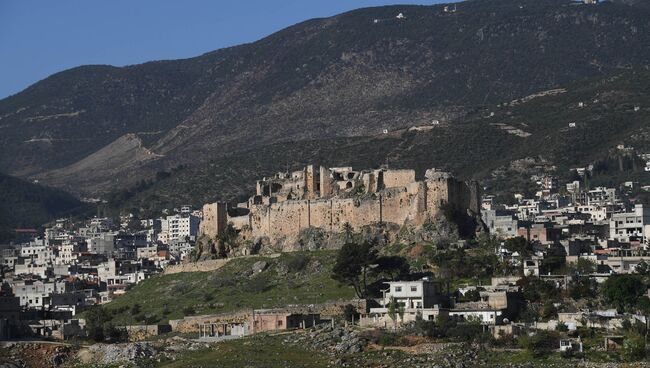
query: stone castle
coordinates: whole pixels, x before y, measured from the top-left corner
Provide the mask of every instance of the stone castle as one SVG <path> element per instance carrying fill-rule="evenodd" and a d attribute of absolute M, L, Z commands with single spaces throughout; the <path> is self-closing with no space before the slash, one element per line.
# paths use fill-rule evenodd
<path fill-rule="evenodd" d="M 330 233 L 342 233 L 347 222 L 355 231 L 367 225 L 386 223 L 417 227 L 435 217 L 443 204 L 450 205 L 453 209 L 478 216 L 480 209 L 479 191 L 476 183 L 467 183 L 457 180 L 448 173 L 431 169 L 427 170 L 424 181 L 417 181 L 415 170 L 380 169 L 356 171 L 349 167 L 326 168 L 309 165 L 302 170 L 289 173 L 278 173 L 270 178 L 264 178 L 257 182 L 255 195 L 246 202 L 234 205 L 220 202 L 203 205 L 203 220 L 200 226 L 200 233 L 212 237 L 221 233 L 231 223 L 245 239 L 256 240 L 265 238 L 272 244 L 295 242 L 302 230 L 317 228 Z"/>

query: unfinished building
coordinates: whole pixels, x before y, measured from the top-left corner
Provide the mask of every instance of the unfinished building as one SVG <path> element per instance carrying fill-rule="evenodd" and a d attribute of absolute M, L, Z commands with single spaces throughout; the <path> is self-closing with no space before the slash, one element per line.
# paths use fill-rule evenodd
<path fill-rule="evenodd" d="M 349 167 L 328 168 L 310 165 L 299 171 L 278 173 L 272 177 L 258 180 L 255 193 L 247 202 L 236 204 L 214 203 L 203 206 L 204 219 L 201 224 L 201 233 L 212 237 L 222 232 L 229 223 L 238 229 L 250 239 L 268 238 L 271 243 L 295 241 L 303 229 L 319 228 L 329 232 L 341 232 L 347 222 L 355 231 L 366 225 L 381 223 L 391 223 L 417 227 L 436 216 L 442 205 L 446 204 L 459 211 L 478 215 L 481 210 L 477 183 L 467 183 L 457 180 L 448 173 L 431 169 L 427 170 L 424 180 L 417 181 L 415 170 L 380 169 L 356 171 Z"/>

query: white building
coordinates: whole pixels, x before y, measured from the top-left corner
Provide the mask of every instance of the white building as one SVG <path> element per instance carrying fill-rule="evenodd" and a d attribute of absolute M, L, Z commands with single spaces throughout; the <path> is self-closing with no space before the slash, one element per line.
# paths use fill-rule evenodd
<path fill-rule="evenodd" d="M 641 242 L 645 242 L 650 236 L 650 208 L 637 204 L 632 212 L 617 213 L 613 214 L 610 220 L 610 238 L 623 242 L 629 242 L 631 238 L 639 239 Z"/>
<path fill-rule="evenodd" d="M 40 308 L 49 305 L 51 293 L 61 293 L 65 291 L 65 282 L 60 283 L 26 280 L 28 281 L 20 281 L 13 285 L 13 294 L 20 299 L 20 306 L 31 308 Z"/>
<path fill-rule="evenodd" d="M 369 313 L 360 320 L 361 325 L 369 326 L 370 325 L 387 327 L 390 325 L 398 325 L 404 323 L 415 321 L 418 314 L 425 320 L 434 320 L 441 312 L 446 313 L 446 310 L 439 309 L 439 305 L 442 301 L 439 285 L 429 280 L 424 279 L 417 281 L 402 281 L 388 282 L 388 289 L 382 291 L 383 295 L 381 302 L 382 307 L 378 308 L 371 308 Z M 396 303 L 402 315 L 393 320 L 389 313 L 390 305 L 393 300 Z"/>
<path fill-rule="evenodd" d="M 173 241 L 183 240 L 187 239 L 194 240 L 198 233 L 199 223 L 199 218 L 192 215 L 176 215 L 172 216 L 169 216 L 161 220 L 161 232 L 157 239 L 166 244 Z"/>

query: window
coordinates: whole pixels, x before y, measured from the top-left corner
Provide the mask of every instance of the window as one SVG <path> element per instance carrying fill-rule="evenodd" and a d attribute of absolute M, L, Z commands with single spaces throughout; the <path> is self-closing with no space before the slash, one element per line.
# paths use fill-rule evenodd
<path fill-rule="evenodd" d="M 277 323 L 278 327 L 282 327 L 283 326 L 283 322 L 282 320 L 278 320 Z"/>
<path fill-rule="evenodd" d="M 395 292 L 400 292 L 402 291 L 402 287 L 400 286 L 396 286 L 395 288 Z"/>
<path fill-rule="evenodd" d="M 411 286 L 410 288 L 411 292 L 416 292 L 417 290 L 417 286 Z"/>

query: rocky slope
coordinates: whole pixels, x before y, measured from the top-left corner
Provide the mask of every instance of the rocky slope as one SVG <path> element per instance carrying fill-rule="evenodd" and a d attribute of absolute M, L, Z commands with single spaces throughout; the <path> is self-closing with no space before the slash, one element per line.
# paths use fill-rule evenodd
<path fill-rule="evenodd" d="M 580 78 L 597 76 L 628 68 L 650 66 L 650 14 L 642 2 L 624 1 L 585 5 L 563 0 L 474 0 L 451 6 L 393 6 L 363 9 L 324 19 L 315 19 L 290 27 L 254 43 L 216 51 L 191 59 L 147 63 L 130 67 L 84 66 L 56 74 L 0 102 L 0 169 L 19 176 L 41 178 L 46 182 L 86 194 L 94 194 L 129 185 L 162 169 L 203 162 L 230 154 L 272 146 L 294 147 L 308 142 L 374 135 L 385 129 L 394 130 L 439 120 L 442 124 L 456 124 L 463 121 L 480 106 L 503 102 L 555 87 Z M 129 147 L 118 153 L 125 137 L 137 137 L 141 142 L 140 153 L 132 154 Z M 445 138 L 461 147 L 467 137 L 451 131 Z M 77 181 L 83 172 L 84 183 Z"/>
<path fill-rule="evenodd" d="M 571 168 L 586 166 L 597 161 L 602 163 L 591 178 L 594 185 L 618 185 L 624 181 L 631 180 L 647 183 L 650 173 L 643 171 L 643 162 L 622 172 L 616 166 L 608 168 L 606 163 L 627 152 L 615 148 L 620 144 L 635 148 L 636 153 L 650 153 L 650 71 L 624 71 L 613 76 L 570 83 L 561 88 L 531 95 L 505 103 L 488 105 L 471 113 L 462 121 L 407 128 L 361 137 L 321 139 L 290 144 L 278 143 L 218 157 L 206 163 L 182 168 L 140 187 L 115 193 L 108 198 L 114 205 L 136 211 L 140 209 L 147 213 L 184 204 L 199 205 L 217 200 L 244 200 L 253 193 L 255 180 L 278 171 L 298 169 L 311 162 L 332 167 L 350 165 L 357 168 L 373 168 L 382 166 L 414 168 L 420 177 L 431 167 L 448 170 L 463 178 L 479 179 L 492 192 L 505 188 L 511 191 L 525 190 L 531 175 L 548 172 L 568 180 Z"/>

